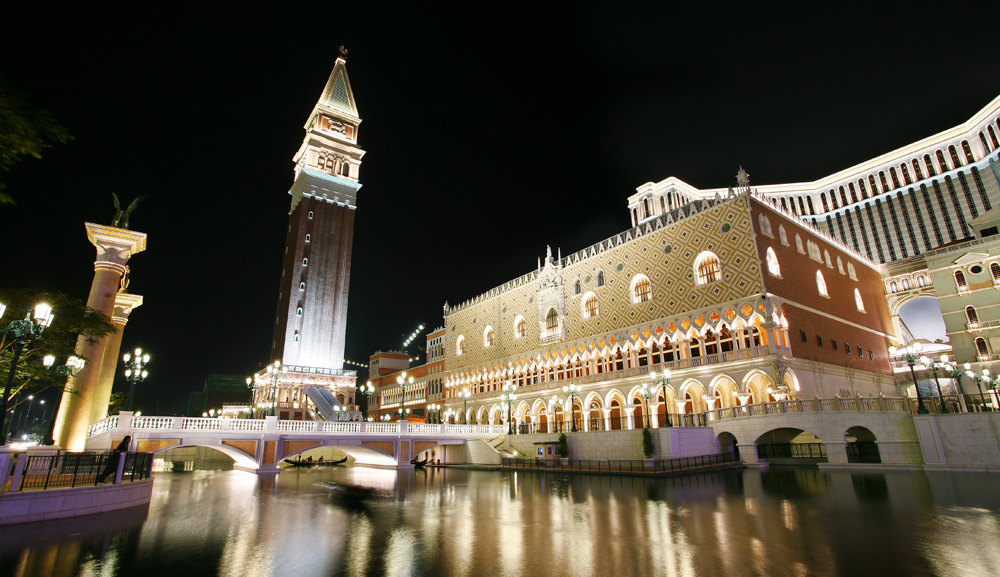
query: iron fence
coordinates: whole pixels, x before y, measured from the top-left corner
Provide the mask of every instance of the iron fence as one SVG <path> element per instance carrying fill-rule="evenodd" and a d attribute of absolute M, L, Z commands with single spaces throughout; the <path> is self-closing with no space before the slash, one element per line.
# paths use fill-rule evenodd
<path fill-rule="evenodd" d="M 783 443 L 781 444 L 757 444 L 757 451 L 758 458 L 826 458 L 827 456 L 825 443 Z"/>
<path fill-rule="evenodd" d="M 75 487 L 81 485 L 94 485 L 113 482 L 116 476 L 120 453 L 113 451 L 85 451 L 77 453 L 62 453 L 54 455 L 42 455 L 28 456 L 21 477 L 20 490 L 62 487 Z M 122 478 L 133 481 L 148 478 L 152 467 L 152 453 L 127 453 Z"/>
<path fill-rule="evenodd" d="M 847 444 L 846 449 L 849 463 L 881 463 L 880 453 L 876 442 L 852 442 Z"/>
<path fill-rule="evenodd" d="M 591 472 L 636 473 L 645 473 L 649 474 L 699 469 L 731 463 L 740 462 L 739 458 L 734 452 L 708 455 L 659 460 L 650 462 L 645 460 L 585 460 L 569 459 L 564 466 L 562 459 L 528 459 L 502 458 L 502 468 L 526 470 L 557 470 Z"/>

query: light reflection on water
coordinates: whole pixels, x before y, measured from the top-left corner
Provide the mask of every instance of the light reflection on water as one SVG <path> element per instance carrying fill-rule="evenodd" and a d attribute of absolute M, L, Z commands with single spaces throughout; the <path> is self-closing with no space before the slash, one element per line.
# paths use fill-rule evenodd
<path fill-rule="evenodd" d="M 797 468 L 720 473 L 668 479 L 528 473 L 477 472 L 449 469 L 403 472 L 358 467 L 287 471 L 278 476 L 262 477 L 236 471 L 157 472 L 150 511 L 127 511 L 79 519 L 0 528 L 0 575 L 105 576 L 145 575 L 254 577 L 455 575 L 465 577 L 575 576 L 842 575 L 996 575 L 1000 566 L 1000 504 L 996 476 L 978 474 L 856 473 Z M 364 503 L 344 503 L 316 482 L 348 482 L 379 489 L 378 496 Z"/>

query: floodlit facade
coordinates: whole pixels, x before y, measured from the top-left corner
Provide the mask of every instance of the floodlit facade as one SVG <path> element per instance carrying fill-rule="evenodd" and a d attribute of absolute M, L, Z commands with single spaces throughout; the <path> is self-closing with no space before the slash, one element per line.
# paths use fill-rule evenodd
<path fill-rule="evenodd" d="M 741 170 L 739 190 L 722 191 L 705 200 L 679 196 L 663 204 L 668 210 L 639 219 L 631 229 L 565 257 L 548 253 L 537 269 L 456 306 L 445 305 L 445 396 L 448 409 L 459 412 L 458 423 L 506 423 L 508 408 L 521 430 L 545 432 L 572 418 L 579 430 L 611 430 L 663 424 L 667 414 L 678 425 L 685 415 L 715 408 L 791 397 L 896 394 L 887 352 L 893 326 L 883 293 L 879 266 L 821 230 L 772 205 L 768 199 L 750 189 Z M 672 371 L 666 391 L 650 379 L 650 372 Z M 516 387 L 514 404 L 508 407 L 501 399 L 504 386 Z M 580 387 L 579 395 L 567 395 L 563 387 Z M 470 390 L 467 411 L 459 394 Z"/>
<path fill-rule="evenodd" d="M 402 409 L 406 411 L 406 419 L 417 422 L 439 422 L 440 410 L 430 414 L 428 406 L 439 406 L 443 401 L 444 390 L 443 381 L 445 366 L 443 342 L 445 337 L 444 327 L 438 327 L 426 335 L 426 363 L 410 368 L 412 359 L 406 351 L 378 351 L 369 358 L 369 378 L 375 389 L 373 397 L 369 402 L 368 417 L 373 421 L 400 419 Z M 402 388 L 397 380 L 405 371 L 407 381 L 412 377 L 414 382 Z"/>

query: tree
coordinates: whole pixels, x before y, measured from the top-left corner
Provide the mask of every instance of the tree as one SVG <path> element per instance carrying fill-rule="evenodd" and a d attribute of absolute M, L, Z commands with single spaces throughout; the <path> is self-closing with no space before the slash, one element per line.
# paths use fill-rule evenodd
<path fill-rule="evenodd" d="M 643 428 L 641 433 L 642 437 L 642 445 L 644 454 L 646 458 L 652 458 L 655 452 L 655 448 L 652 435 L 649 428 Z"/>
<path fill-rule="evenodd" d="M 38 303 L 44 302 L 52 306 L 54 318 L 52 325 L 45 330 L 40 339 L 29 341 L 22 352 L 8 399 L 8 410 L 18 405 L 9 402 L 19 393 L 37 393 L 54 386 L 63 387 L 67 378 L 43 367 L 42 359 L 45 355 L 55 355 L 57 364 L 62 364 L 75 353 L 76 342 L 79 335 L 85 335 L 91 343 L 116 331 L 111 319 L 102 313 L 87 307 L 80 300 L 61 293 L 37 293 L 24 289 L 0 289 L 0 301 L 7 306 L 4 316 L 0 320 L 0 326 L 6 328 L 10 322 L 21 318 Z M 14 340 L 11 334 L 3 332 L 0 336 L 0 375 L 6 381 L 13 355 L 12 347 Z M 24 402 L 25 394 L 20 402 Z"/>
<path fill-rule="evenodd" d="M 111 416 L 119 414 L 124 409 L 127 402 L 127 392 L 113 392 L 110 398 L 108 407 L 107 416 Z M 136 394 L 133 400 L 132 411 L 136 413 L 144 411 L 143 405 L 139 402 L 141 398 L 139 394 Z"/>
<path fill-rule="evenodd" d="M 50 112 L 35 107 L 28 103 L 28 96 L 17 90 L 8 82 L 0 77 L 0 169 L 7 171 L 26 154 L 41 159 L 41 151 L 52 146 L 51 142 L 67 143 L 73 139 L 66 128 L 57 122 Z M 5 192 L 6 186 L 0 182 L 0 204 L 15 204 L 14 199 Z"/>
<path fill-rule="evenodd" d="M 558 446 L 558 453 L 561 458 L 567 458 L 569 455 L 568 437 L 565 433 L 561 433 L 557 440 Z"/>

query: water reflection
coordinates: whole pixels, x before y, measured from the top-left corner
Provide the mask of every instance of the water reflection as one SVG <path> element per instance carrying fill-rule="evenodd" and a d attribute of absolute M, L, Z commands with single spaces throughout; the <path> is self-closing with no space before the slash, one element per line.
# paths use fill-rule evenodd
<path fill-rule="evenodd" d="M 776 468 L 768 472 L 730 472 L 669 479 L 436 469 L 401 472 L 364 468 L 326 468 L 259 477 L 236 471 L 158 472 L 149 511 L 126 511 L 86 519 L 0 528 L 0 574 L 21 576 L 216 575 L 236 577 L 345 575 L 351 577 L 386 575 L 526 576 L 531 575 L 794 575 L 994 575 L 1000 560 L 995 544 L 1000 536 L 1000 498 L 995 494 L 996 476 L 905 473 L 822 472 L 813 468 Z M 376 496 L 362 503 L 345 502 L 316 482 L 355 483 L 377 489 Z"/>

